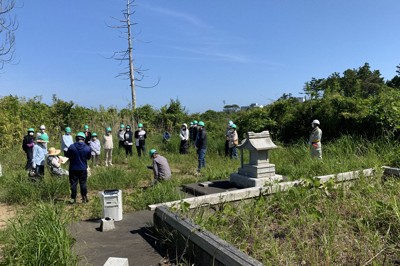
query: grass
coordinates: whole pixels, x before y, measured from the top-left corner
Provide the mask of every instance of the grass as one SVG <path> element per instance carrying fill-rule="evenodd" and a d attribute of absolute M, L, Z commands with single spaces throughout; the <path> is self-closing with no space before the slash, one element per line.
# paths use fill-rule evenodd
<path fill-rule="evenodd" d="M 364 179 L 350 188 L 332 191 L 328 197 L 324 191 L 316 188 L 294 190 L 288 193 L 243 202 L 236 205 L 225 204 L 220 212 L 198 210 L 195 218 L 197 222 L 266 264 L 361 264 L 378 254 L 372 262 L 387 263 L 394 259 L 399 247 L 394 244 L 398 239 L 400 219 L 399 198 L 396 193 L 400 187 L 394 179 L 383 183 L 376 179 Z M 103 166 L 92 168 L 92 175 L 88 180 L 90 202 L 71 207 L 64 203 L 69 199 L 69 186 L 67 177 L 57 178 L 46 175 L 43 181 L 34 183 L 29 180 L 24 169 L 24 155 L 18 146 L 2 155 L 3 176 L 0 180 L 0 201 L 19 206 L 29 211 L 19 214 L 2 233 L 0 244 L 5 245 L 4 254 L 5 261 L 18 265 L 24 265 L 12 260 L 15 254 L 8 241 L 17 237 L 22 229 L 18 248 L 27 251 L 26 257 L 34 258 L 36 252 L 29 246 L 27 235 L 31 234 L 39 238 L 42 233 L 53 236 L 52 226 L 59 227 L 73 221 L 100 218 L 102 209 L 97 192 L 107 189 L 123 189 L 123 212 L 146 209 L 149 204 L 181 199 L 185 196 L 178 189 L 183 184 L 211 180 L 226 179 L 241 166 L 239 160 L 230 160 L 222 156 L 224 140 L 210 136 L 206 159 L 207 166 L 199 176 L 195 174 L 197 167 L 197 155 L 192 147 L 188 155 L 179 155 L 179 139 L 173 138 L 167 143 L 163 143 L 161 137 L 152 136 L 147 142 L 147 150 L 155 148 L 168 159 L 173 173 L 173 179 L 148 188 L 152 180 L 152 172 L 145 167 L 151 164 L 151 159 L 146 155 L 139 159 L 134 150 L 134 157 L 126 159 L 123 149 L 114 148 L 113 167 L 107 168 Z M 305 142 L 287 146 L 282 146 L 270 152 L 270 162 L 276 165 L 276 172 L 285 176 L 291 180 L 373 167 L 379 171 L 379 167 L 383 165 L 398 166 L 399 158 L 395 152 L 399 145 L 385 139 L 370 141 L 359 138 L 344 136 L 334 142 L 323 144 L 323 162 L 311 159 Z M 71 246 L 70 236 L 66 233 L 61 239 L 51 240 L 60 242 L 59 251 Z M 48 228 L 42 228 L 42 224 L 33 217 L 50 216 Z M 24 223 L 29 224 L 26 228 L 19 227 Z M 60 220 L 54 217 L 55 212 Z"/>

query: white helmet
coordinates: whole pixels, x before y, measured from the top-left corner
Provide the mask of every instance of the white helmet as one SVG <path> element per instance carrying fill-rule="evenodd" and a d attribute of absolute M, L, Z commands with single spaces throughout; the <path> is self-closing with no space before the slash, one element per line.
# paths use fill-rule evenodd
<path fill-rule="evenodd" d="M 312 124 L 315 124 L 320 125 L 320 124 L 319 120 L 314 120 L 313 119 Z"/>
<path fill-rule="evenodd" d="M 41 125 L 40 128 L 40 130 L 45 130 L 45 125 Z"/>

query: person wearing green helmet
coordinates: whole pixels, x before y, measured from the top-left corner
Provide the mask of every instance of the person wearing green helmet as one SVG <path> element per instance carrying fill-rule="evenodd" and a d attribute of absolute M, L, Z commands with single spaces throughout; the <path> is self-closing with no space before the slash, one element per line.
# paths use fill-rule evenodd
<path fill-rule="evenodd" d="M 103 146 L 105 154 L 105 165 L 106 167 L 110 165 L 111 167 L 112 165 L 112 158 L 113 142 L 113 138 L 111 132 L 111 127 L 108 127 L 107 126 L 105 135 L 103 137 Z"/>
<path fill-rule="evenodd" d="M 79 132 L 76 136 L 76 142 L 69 147 L 66 153 L 66 157 L 68 157 L 70 161 L 69 170 L 69 178 L 71 193 L 71 199 L 70 203 L 75 203 L 77 194 L 77 187 L 78 181 L 80 186 L 80 191 L 82 198 L 83 203 L 88 202 L 87 193 L 87 182 L 88 170 L 87 160 L 90 160 L 91 156 L 91 150 L 89 146 L 84 143 L 86 136 L 84 132 Z"/>
<path fill-rule="evenodd" d="M 196 140 L 195 145 L 198 156 L 198 167 L 197 171 L 200 172 L 202 167 L 203 169 L 206 165 L 206 161 L 205 158 L 207 146 L 207 136 L 205 128 L 205 123 L 201 120 L 198 124 L 198 131 Z"/>
<path fill-rule="evenodd" d="M 91 141 L 92 135 L 90 131 L 89 132 L 89 127 L 88 125 L 84 125 L 84 126 L 85 142 L 88 146 L 90 141 Z"/>
<path fill-rule="evenodd" d="M 124 142 L 125 128 L 124 124 L 121 123 L 120 126 L 120 128 L 117 134 L 119 142 L 119 148 L 124 148 Z"/>
<path fill-rule="evenodd" d="M 191 132 L 189 129 L 190 138 L 194 146 L 195 146 L 196 138 L 197 140 L 198 126 L 198 122 L 199 121 L 195 120 L 193 122 L 193 127 L 191 128 Z"/>
<path fill-rule="evenodd" d="M 41 134 L 37 139 L 36 141 L 37 145 L 34 145 L 33 151 L 32 168 L 36 169 L 36 176 L 41 177 L 45 176 L 44 175 L 44 168 L 46 155 L 48 154 L 46 145 L 49 140 L 48 135 L 46 134 Z"/>
<path fill-rule="evenodd" d="M 22 148 L 26 154 L 27 160 L 27 162 L 25 166 L 25 170 L 30 171 L 32 168 L 33 151 L 34 143 L 34 128 L 29 128 L 27 131 L 27 135 L 25 135 L 23 139 Z"/>
<path fill-rule="evenodd" d="M 127 159 L 128 155 L 130 156 L 134 155 L 132 154 L 133 138 L 133 132 L 131 130 L 131 126 L 127 124 L 126 129 L 124 136 L 124 145 L 126 153 L 126 157 Z"/>
<path fill-rule="evenodd" d="M 100 142 L 97 137 L 97 132 L 96 134 L 95 132 L 91 134 L 91 140 L 89 143 L 90 148 L 91 148 L 92 166 L 96 167 L 99 166 L 101 146 Z"/>
<path fill-rule="evenodd" d="M 171 175 L 172 176 L 169 164 L 166 158 L 158 153 L 156 149 L 151 149 L 149 153 L 150 157 L 152 158 L 153 162 L 152 166 L 148 167 L 148 168 L 153 170 L 154 175 L 154 179 L 152 183 L 153 186 L 159 182 L 162 181 L 171 179 Z"/>
<path fill-rule="evenodd" d="M 67 151 L 69 146 L 73 144 L 73 138 L 71 134 L 71 129 L 70 127 L 66 127 L 65 129 L 65 133 L 62 137 L 61 142 L 61 148 L 63 151 L 65 156 L 66 151 Z"/>
<path fill-rule="evenodd" d="M 229 155 L 231 159 L 238 159 L 237 149 L 238 141 L 238 135 L 236 130 L 237 126 L 236 125 L 232 123 L 230 126 L 229 139 Z"/>
<path fill-rule="evenodd" d="M 138 157 L 141 157 L 142 151 L 144 155 L 145 153 L 145 142 L 146 136 L 147 138 L 146 132 L 143 128 L 143 124 L 139 122 L 138 126 L 138 130 L 135 131 L 136 147 L 138 155 Z"/>

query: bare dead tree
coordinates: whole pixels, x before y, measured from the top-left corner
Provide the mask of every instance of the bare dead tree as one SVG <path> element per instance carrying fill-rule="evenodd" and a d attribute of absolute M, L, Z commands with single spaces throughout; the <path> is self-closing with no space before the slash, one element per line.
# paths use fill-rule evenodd
<path fill-rule="evenodd" d="M 133 53 L 134 49 L 133 46 L 135 38 L 132 32 L 132 28 L 138 24 L 132 21 L 131 18 L 135 13 L 133 10 L 135 0 L 127 0 L 126 7 L 123 11 L 122 9 L 123 19 L 111 18 L 119 22 L 119 26 L 113 26 L 107 25 L 108 27 L 118 29 L 122 31 L 120 37 L 126 40 L 128 45 L 126 50 L 115 52 L 111 58 L 120 61 L 121 65 L 127 62 L 128 64 L 124 71 L 119 73 L 116 77 L 127 76 L 130 82 L 132 102 L 132 110 L 136 110 L 136 90 L 135 86 L 139 87 L 143 87 L 136 84 L 135 85 L 135 81 L 142 81 L 145 76 L 144 74 L 147 69 L 142 69 L 142 67 L 135 67 L 134 62 Z M 155 87 L 159 82 L 158 80 L 155 85 L 149 87 Z"/>
<path fill-rule="evenodd" d="M 15 16 L 12 16 L 11 13 L 15 6 L 15 0 L 0 0 L 0 69 L 3 69 L 5 63 L 9 63 L 13 60 L 14 56 L 15 42 L 15 37 L 14 32 L 18 29 L 18 24 Z"/>

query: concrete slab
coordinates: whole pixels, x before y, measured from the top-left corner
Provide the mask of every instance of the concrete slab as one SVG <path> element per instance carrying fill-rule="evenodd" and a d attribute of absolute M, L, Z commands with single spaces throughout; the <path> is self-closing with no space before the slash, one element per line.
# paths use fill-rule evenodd
<path fill-rule="evenodd" d="M 83 258 L 79 265 L 104 265 L 109 257 L 115 257 L 128 258 L 130 265 L 157 265 L 163 260 L 163 256 L 159 253 L 156 240 L 153 236 L 150 228 L 153 224 L 153 216 L 154 212 L 146 210 L 132 213 L 124 214 L 124 220 L 115 223 L 115 229 L 108 232 L 100 232 L 100 219 L 95 221 L 82 221 L 71 225 L 70 231 L 77 241 L 74 246 L 75 253 Z"/>
<path fill-rule="evenodd" d="M 195 196 L 206 195 L 224 192 L 229 191 L 237 190 L 238 188 L 233 185 L 228 179 L 224 180 L 220 180 L 198 183 L 182 185 L 182 190 Z"/>

